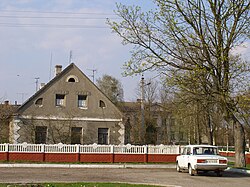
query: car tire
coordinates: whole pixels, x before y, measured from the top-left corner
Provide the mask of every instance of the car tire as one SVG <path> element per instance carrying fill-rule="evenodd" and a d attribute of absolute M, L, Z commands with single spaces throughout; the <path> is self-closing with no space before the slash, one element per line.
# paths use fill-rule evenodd
<path fill-rule="evenodd" d="M 176 164 L 176 168 L 177 172 L 181 172 L 181 169 L 178 163 L 178 161 Z"/>
<path fill-rule="evenodd" d="M 188 167 L 188 171 L 191 177 L 192 176 L 194 175 L 194 171 L 191 166 L 191 165 L 190 163 Z"/>

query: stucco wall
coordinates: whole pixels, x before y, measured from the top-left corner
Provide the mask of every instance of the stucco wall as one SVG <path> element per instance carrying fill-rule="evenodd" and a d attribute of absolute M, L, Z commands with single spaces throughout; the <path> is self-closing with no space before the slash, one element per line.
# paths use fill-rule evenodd
<path fill-rule="evenodd" d="M 25 119 L 21 119 L 18 125 L 20 128 L 18 131 L 19 136 L 16 143 L 21 143 L 25 142 L 30 143 L 35 143 L 35 130 L 36 126 L 46 126 L 48 130 L 47 131 L 47 136 L 46 143 L 51 144 L 61 143 L 70 144 L 71 142 L 71 127 L 82 127 L 82 137 L 81 144 L 92 144 L 98 142 L 98 128 L 109 128 L 108 144 L 123 144 L 124 140 L 124 133 L 123 129 L 123 124 L 119 122 L 102 122 L 70 121 L 66 121 L 62 120 L 58 121 L 52 120 L 43 120 Z"/>

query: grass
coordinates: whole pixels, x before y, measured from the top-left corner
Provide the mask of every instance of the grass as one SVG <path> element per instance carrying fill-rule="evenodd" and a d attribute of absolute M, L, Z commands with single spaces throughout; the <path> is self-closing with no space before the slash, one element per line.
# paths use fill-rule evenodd
<path fill-rule="evenodd" d="M 158 186 L 151 185 L 135 184 L 117 183 L 42 183 L 40 184 L 0 184 L 0 187 L 134 187 L 160 187 Z"/>

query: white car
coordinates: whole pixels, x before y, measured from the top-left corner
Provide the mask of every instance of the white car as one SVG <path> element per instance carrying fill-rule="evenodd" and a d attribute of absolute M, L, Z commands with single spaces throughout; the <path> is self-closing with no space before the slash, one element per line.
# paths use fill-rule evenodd
<path fill-rule="evenodd" d="M 195 174 L 198 174 L 199 171 L 206 171 L 204 172 L 210 171 L 214 171 L 217 175 L 218 176 L 222 176 L 222 171 L 224 171 L 227 167 L 227 158 L 218 155 L 218 149 L 216 146 L 206 145 L 188 145 L 184 147 L 184 148 L 181 155 L 177 156 L 176 161 L 176 168 L 178 172 L 182 171 L 183 170 L 188 170 L 188 171 L 191 176 Z"/>

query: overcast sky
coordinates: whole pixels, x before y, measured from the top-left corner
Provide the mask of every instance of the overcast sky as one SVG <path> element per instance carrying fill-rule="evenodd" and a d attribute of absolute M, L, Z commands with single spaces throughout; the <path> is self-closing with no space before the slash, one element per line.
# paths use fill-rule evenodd
<path fill-rule="evenodd" d="M 72 53 L 72 61 L 92 80 L 92 69 L 98 70 L 95 73 L 95 78 L 99 78 L 106 74 L 111 75 L 120 80 L 124 88 L 125 96 L 126 101 L 136 100 L 135 89 L 140 80 L 140 76 L 128 77 L 122 77 L 122 67 L 125 61 L 130 58 L 129 50 L 129 46 L 123 46 L 120 39 L 116 34 L 112 33 L 110 29 L 106 24 L 106 18 L 116 19 L 113 10 L 115 10 L 115 3 L 120 2 L 131 5 L 135 4 L 141 6 L 145 9 L 151 9 L 152 5 L 150 0 L 49 0 L 0 0 L 0 39 L 1 43 L 0 48 L 0 101 L 9 100 L 12 104 L 17 100 L 19 104 L 23 102 L 36 92 L 36 77 L 39 83 L 47 83 L 54 75 L 54 66 L 60 64 L 65 68 L 69 63 L 70 50 Z M 242 48 L 242 51 L 249 54 L 249 49 Z M 153 76 L 146 73 L 144 77 L 149 78 Z"/>

